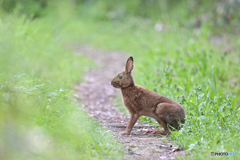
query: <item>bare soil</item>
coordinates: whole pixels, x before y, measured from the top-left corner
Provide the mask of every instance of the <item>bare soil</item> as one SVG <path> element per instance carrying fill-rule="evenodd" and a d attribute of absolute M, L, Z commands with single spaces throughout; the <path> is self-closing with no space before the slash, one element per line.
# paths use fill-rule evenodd
<path fill-rule="evenodd" d="M 129 119 L 113 105 L 116 97 L 120 95 L 120 90 L 113 88 L 110 83 L 113 77 L 124 70 L 125 62 L 128 57 L 125 53 L 119 52 L 106 52 L 87 46 L 77 46 L 75 50 L 77 54 L 84 54 L 93 60 L 97 63 L 98 67 L 89 71 L 84 77 L 84 82 L 77 85 L 78 94 L 80 98 L 83 107 L 91 117 L 100 122 L 102 125 L 107 127 L 113 133 L 114 137 L 118 138 L 125 148 L 125 159 L 140 160 L 172 159 L 176 159 L 176 157 L 184 157 L 184 150 L 179 149 L 177 145 L 172 145 L 170 140 L 167 137 L 158 135 L 159 136 L 155 136 L 148 134 L 144 134 L 147 130 L 156 129 L 156 126 L 152 126 L 138 120 L 133 129 L 131 135 L 120 135 L 119 132 L 124 130 L 127 125 Z"/>

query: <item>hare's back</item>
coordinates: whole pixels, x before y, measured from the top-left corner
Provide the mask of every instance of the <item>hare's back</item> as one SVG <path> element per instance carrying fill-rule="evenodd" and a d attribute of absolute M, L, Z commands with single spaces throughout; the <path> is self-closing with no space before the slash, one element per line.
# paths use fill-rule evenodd
<path fill-rule="evenodd" d="M 143 99 L 145 100 L 143 101 L 146 101 L 154 105 L 155 106 L 159 104 L 160 103 L 166 103 L 179 105 L 181 104 L 179 104 L 175 101 L 169 98 L 159 94 L 143 87 L 139 85 L 136 85 L 136 86 L 138 89 L 139 93 L 137 93 L 141 96 L 138 98 Z"/>

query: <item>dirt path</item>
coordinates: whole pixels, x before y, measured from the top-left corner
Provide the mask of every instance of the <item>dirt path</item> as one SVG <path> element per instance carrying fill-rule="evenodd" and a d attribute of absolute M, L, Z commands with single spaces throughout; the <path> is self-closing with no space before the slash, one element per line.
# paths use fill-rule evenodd
<path fill-rule="evenodd" d="M 123 113 L 119 112 L 117 108 L 113 106 L 114 98 L 120 94 L 120 90 L 113 88 L 110 84 L 113 77 L 124 70 L 125 62 L 128 57 L 126 54 L 119 52 L 105 52 L 86 46 L 78 46 L 75 51 L 79 54 L 84 54 L 95 61 L 99 67 L 88 72 L 85 76 L 85 81 L 77 86 L 78 93 L 81 100 L 84 103 L 83 108 L 88 112 L 90 116 L 99 121 L 110 130 L 113 132 L 114 136 L 120 139 L 120 141 L 124 146 L 126 150 L 125 159 L 149 160 L 152 159 L 176 159 L 176 156 L 183 157 L 185 151 L 179 151 L 178 146 L 174 145 L 171 145 L 170 141 L 165 137 L 159 136 L 144 135 L 143 133 L 147 130 L 157 128 L 154 126 L 150 126 L 142 122 L 136 123 L 132 131 L 131 135 L 119 135 L 119 132 L 124 130 L 128 122 L 128 118 Z"/>

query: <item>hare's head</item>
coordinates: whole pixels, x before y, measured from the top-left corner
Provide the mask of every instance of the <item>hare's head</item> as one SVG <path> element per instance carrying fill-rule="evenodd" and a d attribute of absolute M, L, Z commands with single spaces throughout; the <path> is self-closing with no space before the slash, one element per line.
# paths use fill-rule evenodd
<path fill-rule="evenodd" d="M 125 88 L 136 85 L 134 84 L 134 80 L 132 75 L 131 72 L 133 68 L 133 57 L 129 57 L 126 63 L 125 71 L 121 73 L 119 73 L 116 77 L 115 76 L 111 82 L 111 86 L 112 85 L 116 88 Z"/>

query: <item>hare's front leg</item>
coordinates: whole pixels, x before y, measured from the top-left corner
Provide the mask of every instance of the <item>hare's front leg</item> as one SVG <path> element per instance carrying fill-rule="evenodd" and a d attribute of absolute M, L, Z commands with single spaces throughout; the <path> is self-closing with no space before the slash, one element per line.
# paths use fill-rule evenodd
<path fill-rule="evenodd" d="M 136 114 L 132 114 L 129 121 L 127 126 L 125 130 L 122 132 L 119 133 L 123 135 L 126 134 L 130 134 L 133 127 L 136 122 L 140 116 Z"/>

